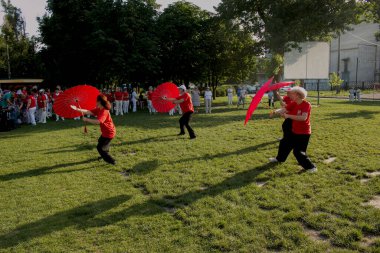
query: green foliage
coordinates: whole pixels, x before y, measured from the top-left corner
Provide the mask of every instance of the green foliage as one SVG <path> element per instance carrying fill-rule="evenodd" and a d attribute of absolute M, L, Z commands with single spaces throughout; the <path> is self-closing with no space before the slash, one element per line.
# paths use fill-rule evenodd
<path fill-rule="evenodd" d="M 336 89 L 340 87 L 340 85 L 344 82 L 336 72 L 335 72 L 330 75 L 329 85 L 330 84 L 332 89 Z"/>
<path fill-rule="evenodd" d="M 0 78 L 8 78 L 8 52 L 9 54 L 9 63 L 12 77 L 39 77 L 41 70 L 41 65 L 36 51 L 37 39 L 27 37 L 25 33 L 25 21 L 23 20 L 21 10 L 12 5 L 10 1 L 1 0 L 1 8 L 5 13 L 0 35 Z"/>

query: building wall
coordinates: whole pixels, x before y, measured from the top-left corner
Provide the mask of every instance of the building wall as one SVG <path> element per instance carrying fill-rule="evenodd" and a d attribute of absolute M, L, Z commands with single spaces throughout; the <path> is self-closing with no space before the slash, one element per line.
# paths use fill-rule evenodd
<path fill-rule="evenodd" d="M 353 30 L 345 33 L 340 36 L 340 77 L 351 84 L 358 82 L 358 83 L 379 81 L 379 77 L 374 73 L 379 73 L 380 65 L 380 51 L 378 46 L 380 42 L 376 41 L 375 34 L 376 32 L 380 31 L 380 27 L 379 24 L 369 23 L 363 23 L 358 25 L 352 26 Z M 330 72 L 338 72 L 338 38 L 331 41 L 330 64 Z M 347 68 L 345 73 L 345 63 Z"/>

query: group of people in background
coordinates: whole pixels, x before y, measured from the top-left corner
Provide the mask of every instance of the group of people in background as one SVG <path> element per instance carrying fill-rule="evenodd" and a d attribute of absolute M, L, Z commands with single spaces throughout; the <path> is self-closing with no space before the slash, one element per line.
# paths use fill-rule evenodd
<path fill-rule="evenodd" d="M 36 125 L 37 123 L 46 124 L 48 119 L 53 117 L 53 103 L 63 91 L 61 89 L 58 85 L 53 93 L 49 90 L 39 89 L 35 86 L 27 90 L 27 87 L 23 87 L 22 89 L 1 91 L 0 94 L 1 122 L 1 126 L 2 130 L 10 130 L 21 124 L 27 124 Z M 56 115 L 55 120 L 64 119 Z"/>
<path fill-rule="evenodd" d="M 57 121 L 66 120 L 58 115 L 54 114 L 53 107 L 54 101 L 64 92 L 58 85 L 52 93 L 49 89 L 38 89 L 36 86 L 29 89 L 25 87 L 16 90 L 0 91 L 0 106 L 2 109 L 2 117 L 10 119 L 14 127 L 21 124 L 28 124 L 35 125 L 39 123 L 44 124 L 50 119 Z M 151 85 L 147 91 L 142 91 L 138 88 L 131 87 L 131 86 L 124 85 L 113 89 L 104 89 L 100 92 L 104 94 L 111 105 L 110 109 L 110 113 L 116 116 L 122 116 L 131 112 L 134 113 L 140 110 L 146 110 L 151 114 L 156 114 L 157 112 L 153 104 L 152 97 L 154 89 Z M 205 114 L 211 114 L 213 105 L 213 92 L 209 86 L 201 89 L 194 85 L 188 92 L 191 98 L 194 109 L 194 113 L 198 113 L 201 106 L 201 100 L 203 100 Z M 230 86 L 226 91 L 228 106 L 233 105 L 234 100 L 235 93 L 237 97 L 237 107 L 244 109 L 248 92 L 246 86 L 240 86 L 236 88 Z M 170 117 L 176 114 L 182 115 L 183 111 L 179 105 L 176 105 L 169 113 Z M 268 95 L 269 107 L 274 107 L 274 93 L 269 91 Z M 80 118 L 76 118 L 78 121 Z"/>
<path fill-rule="evenodd" d="M 361 102 L 361 90 L 356 88 L 351 88 L 349 91 L 349 100 L 350 102 L 354 102 L 356 101 Z"/>

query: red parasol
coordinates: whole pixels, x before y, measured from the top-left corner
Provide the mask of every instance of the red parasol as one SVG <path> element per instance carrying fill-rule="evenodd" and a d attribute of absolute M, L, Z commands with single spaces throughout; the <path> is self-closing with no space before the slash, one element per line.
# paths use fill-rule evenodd
<path fill-rule="evenodd" d="M 69 89 L 64 92 L 58 96 L 57 100 L 54 102 L 53 109 L 56 114 L 64 118 L 74 118 L 78 117 L 83 116 L 81 112 L 74 111 L 70 106 L 73 105 L 77 106 L 78 108 L 90 110 L 96 107 L 96 100 L 98 95 L 100 94 L 97 88 L 87 85 L 80 85 Z"/>
<path fill-rule="evenodd" d="M 162 97 L 172 98 L 176 98 L 179 96 L 179 92 L 178 87 L 174 84 L 169 82 L 159 85 L 155 90 L 152 95 L 152 100 L 153 106 L 158 112 L 162 113 L 166 113 L 173 109 L 176 105 L 169 101 L 167 101 L 162 99 Z"/>
<path fill-rule="evenodd" d="M 246 125 L 253 113 L 256 109 L 262 98 L 267 91 L 269 86 L 272 82 L 274 77 L 272 77 L 266 82 L 256 94 L 252 100 L 252 101 L 247 111 L 246 117 L 244 125 Z"/>
<path fill-rule="evenodd" d="M 290 81 L 288 82 L 282 82 L 274 84 L 270 86 L 269 85 L 268 91 L 270 91 L 277 90 L 283 87 L 288 86 L 295 84 L 295 82 L 294 81 Z"/>

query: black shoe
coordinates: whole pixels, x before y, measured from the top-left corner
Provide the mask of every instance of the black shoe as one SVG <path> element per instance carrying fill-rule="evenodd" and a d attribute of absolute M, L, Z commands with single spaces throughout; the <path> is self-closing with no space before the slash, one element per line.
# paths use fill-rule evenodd
<path fill-rule="evenodd" d="M 177 135 L 180 136 L 185 135 L 185 133 L 182 133 L 182 132 Z"/>
<path fill-rule="evenodd" d="M 191 136 L 190 138 L 191 140 L 196 139 L 196 136 Z"/>

